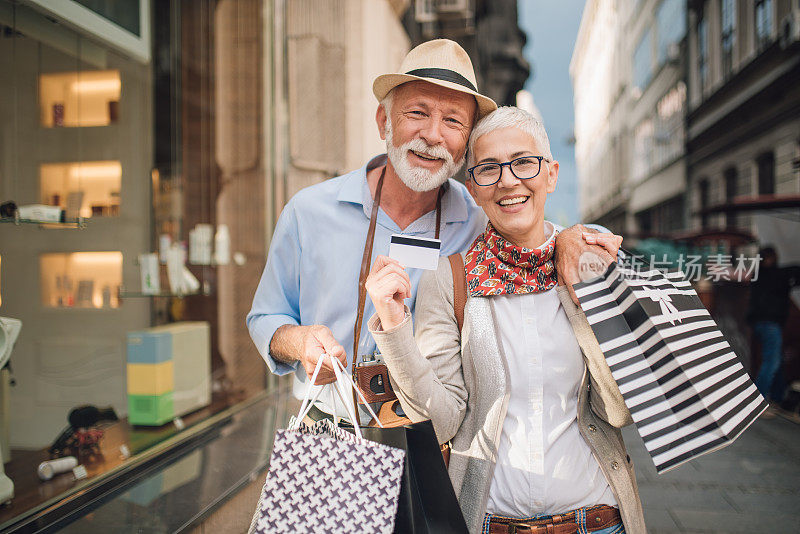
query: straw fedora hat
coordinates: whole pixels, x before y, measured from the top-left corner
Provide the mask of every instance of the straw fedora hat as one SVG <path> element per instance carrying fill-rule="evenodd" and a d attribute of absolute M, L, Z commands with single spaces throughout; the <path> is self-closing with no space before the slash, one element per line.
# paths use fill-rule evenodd
<path fill-rule="evenodd" d="M 465 50 L 454 41 L 446 39 L 438 39 L 422 43 L 410 51 L 405 58 L 398 73 L 384 74 L 377 77 L 373 84 L 373 93 L 380 102 L 395 86 L 412 81 L 423 81 L 471 95 L 477 100 L 479 119 L 498 108 L 497 104 L 491 99 L 479 93 L 471 60 Z"/>

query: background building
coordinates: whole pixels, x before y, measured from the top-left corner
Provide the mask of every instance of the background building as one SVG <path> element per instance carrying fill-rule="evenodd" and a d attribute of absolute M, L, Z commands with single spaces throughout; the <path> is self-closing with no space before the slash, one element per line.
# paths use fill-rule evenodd
<path fill-rule="evenodd" d="M 576 152 L 582 221 L 599 223 L 630 238 L 658 235 L 682 228 L 684 224 L 683 193 L 685 188 L 684 127 L 686 88 L 684 81 L 685 2 L 681 0 L 644 0 L 637 2 L 606 0 L 591 0 L 586 3 L 570 68 L 574 91 Z"/>
<path fill-rule="evenodd" d="M 447 38 L 458 42 L 469 54 L 474 67 L 479 89 L 500 105 L 516 105 L 516 95 L 523 87 L 530 74 L 531 69 L 522 52 L 526 42 L 525 34 L 518 25 L 517 0 L 414 0 L 403 18 L 403 24 L 411 40 L 412 47 L 424 41 L 436 38 Z"/>
<path fill-rule="evenodd" d="M 800 207 L 800 87 L 800 5 L 796 2 L 774 0 L 746 1 L 723 0 L 719 2 L 697 1 L 689 3 L 688 115 L 687 119 L 690 222 L 693 230 L 739 230 L 778 246 L 784 261 L 800 262 L 800 248 L 796 244 L 796 233 L 786 234 L 786 213 L 779 219 L 777 208 Z M 797 223 L 797 211 L 787 213 Z"/>

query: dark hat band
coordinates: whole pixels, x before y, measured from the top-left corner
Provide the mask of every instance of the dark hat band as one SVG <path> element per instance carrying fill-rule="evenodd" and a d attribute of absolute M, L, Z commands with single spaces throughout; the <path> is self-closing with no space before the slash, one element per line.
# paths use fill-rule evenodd
<path fill-rule="evenodd" d="M 431 78 L 458 84 L 467 88 L 474 92 L 478 92 L 475 86 L 466 78 L 457 72 L 448 69 L 436 68 L 420 68 L 405 72 L 409 75 L 426 78 Z"/>

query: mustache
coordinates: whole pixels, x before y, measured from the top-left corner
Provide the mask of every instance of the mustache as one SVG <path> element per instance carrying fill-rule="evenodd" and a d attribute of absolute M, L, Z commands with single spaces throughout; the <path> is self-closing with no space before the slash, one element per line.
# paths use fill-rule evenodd
<path fill-rule="evenodd" d="M 402 151 L 412 150 L 421 154 L 435 158 L 443 159 L 448 164 L 453 164 L 453 156 L 441 145 L 429 145 L 420 138 L 414 138 L 401 147 Z"/>

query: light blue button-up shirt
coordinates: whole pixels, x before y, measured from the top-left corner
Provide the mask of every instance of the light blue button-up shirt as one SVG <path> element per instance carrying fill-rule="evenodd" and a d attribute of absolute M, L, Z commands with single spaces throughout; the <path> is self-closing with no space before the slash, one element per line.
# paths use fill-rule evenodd
<path fill-rule="evenodd" d="M 271 371 L 278 375 L 295 372 L 294 393 L 300 398 L 305 392 L 307 379 L 304 368 L 297 362 L 288 364 L 275 360 L 269 353 L 270 340 L 281 325 L 326 325 L 348 354 L 348 362 L 352 362 L 353 333 L 358 301 L 358 279 L 373 201 L 366 179 L 367 171 L 385 163 L 386 155 L 373 158 L 365 167 L 299 191 L 284 207 L 276 226 L 266 264 L 247 319 L 250 335 Z M 463 184 L 451 179 L 442 199 L 440 238 L 442 243 L 440 254 L 445 256 L 466 250 L 486 224 L 486 215 L 474 202 Z M 394 233 L 432 238 L 435 234 L 436 211 L 427 213 L 402 230 L 379 208 L 375 233 L 372 261 L 379 254 L 388 255 L 390 236 Z M 367 296 L 359 348 L 360 355 L 371 354 L 378 350 L 365 324 L 375 309 Z M 405 301 L 413 313 L 418 283 L 424 271 L 408 268 L 413 294 Z M 322 407 L 331 412 L 331 400 L 324 392 L 321 398 Z M 342 409 L 337 407 L 337 412 L 344 415 Z"/>

